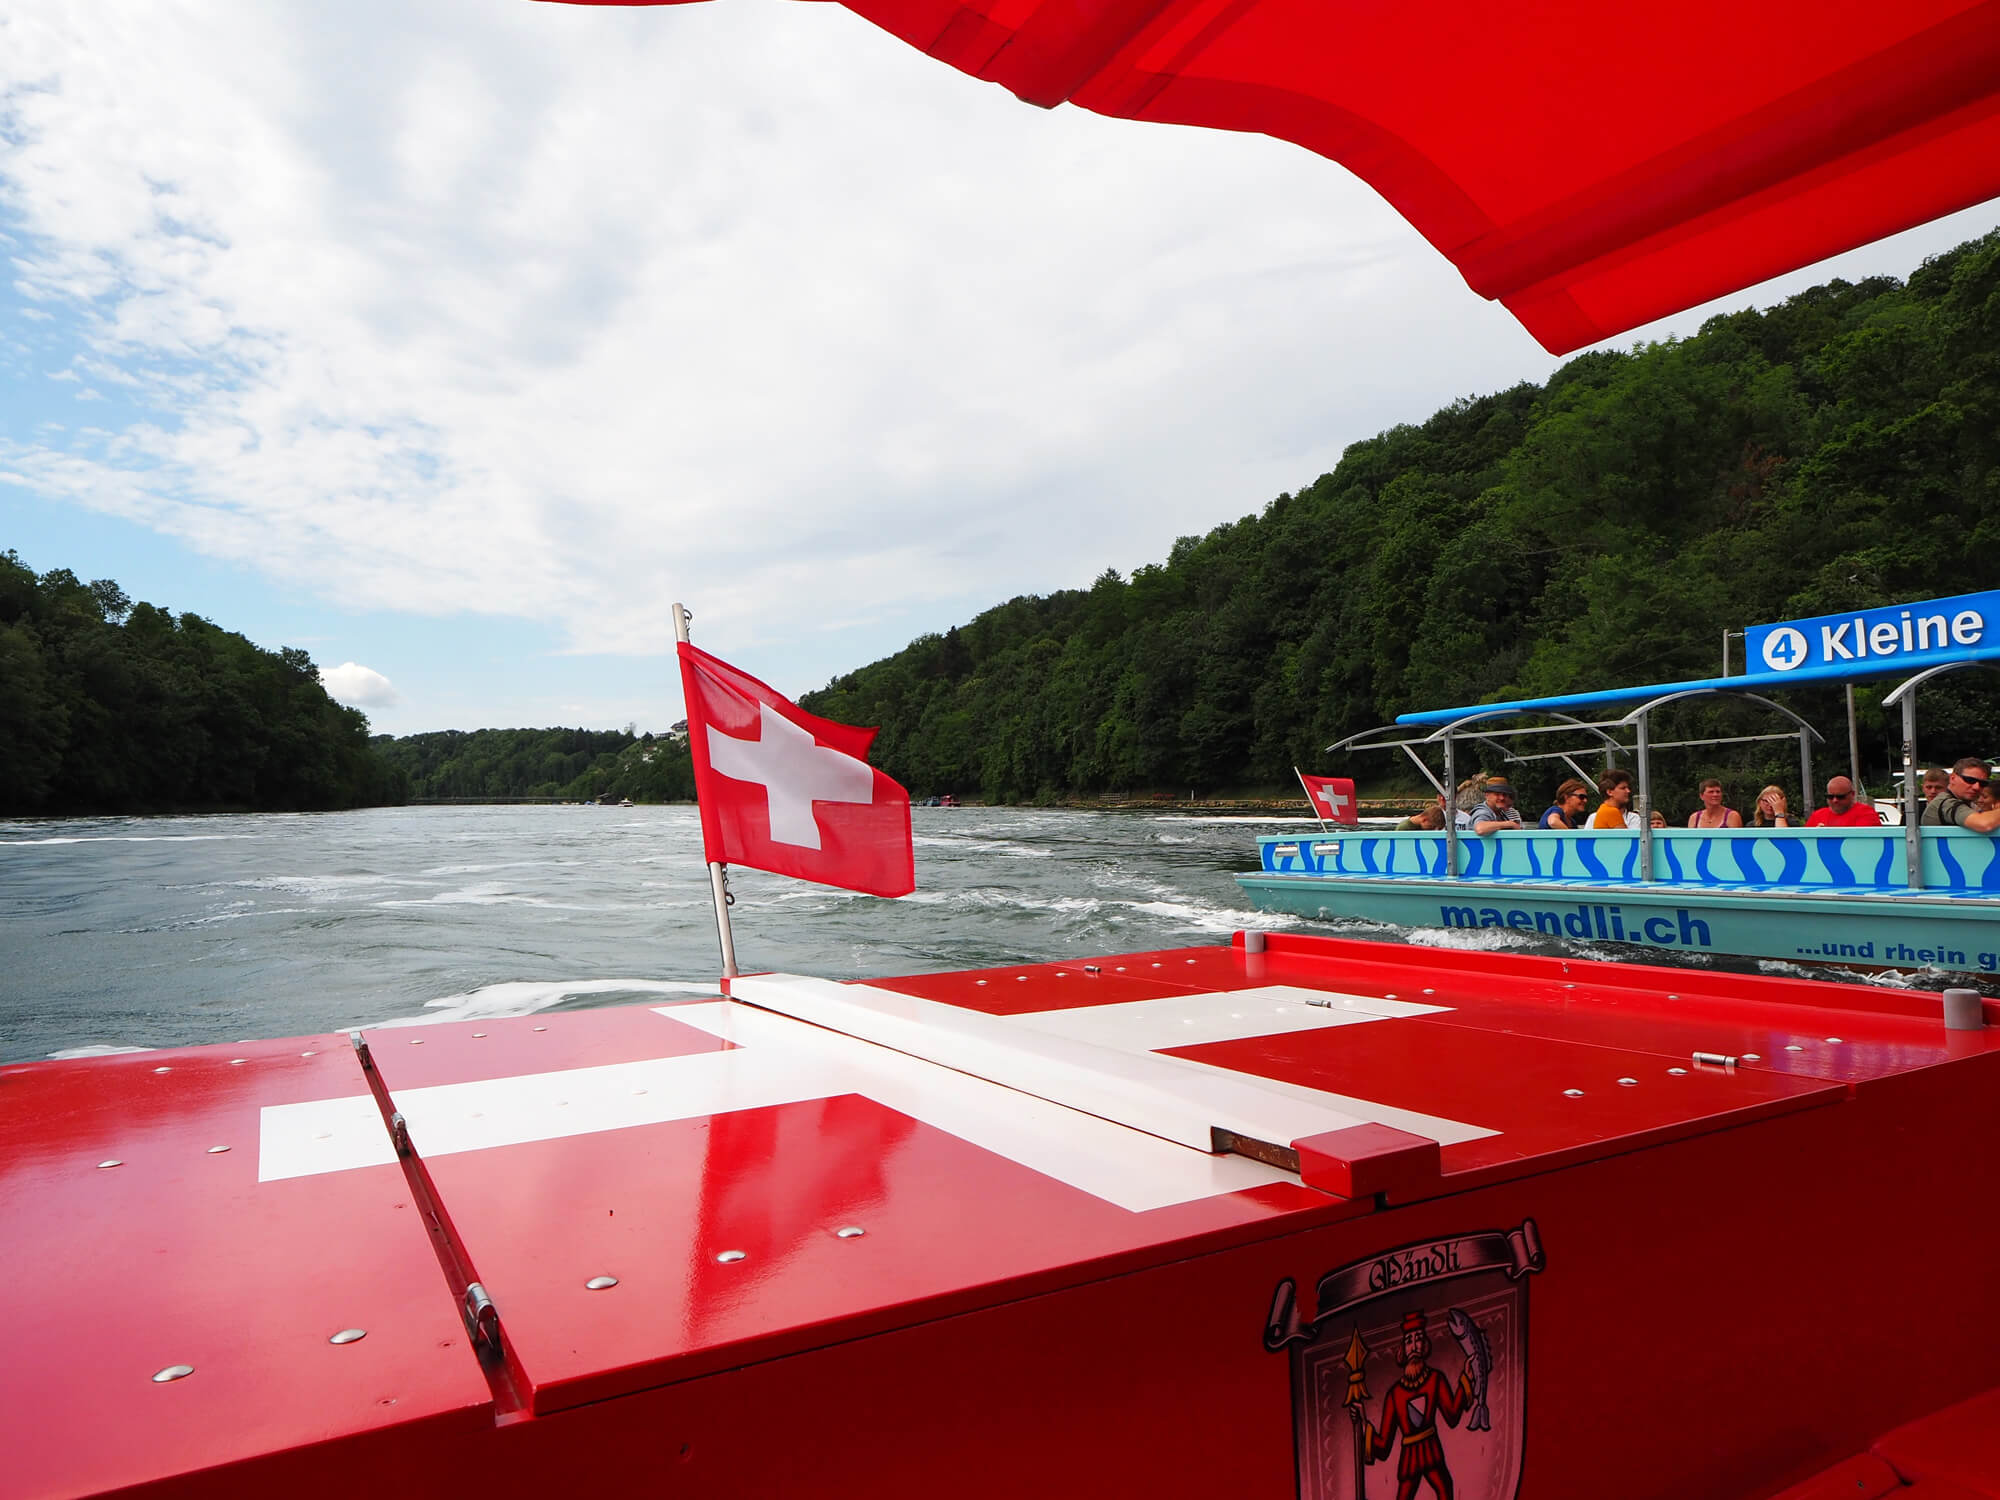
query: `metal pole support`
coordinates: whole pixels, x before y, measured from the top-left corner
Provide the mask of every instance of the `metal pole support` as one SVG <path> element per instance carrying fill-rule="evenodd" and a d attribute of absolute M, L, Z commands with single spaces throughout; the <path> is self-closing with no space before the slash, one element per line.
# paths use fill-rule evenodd
<path fill-rule="evenodd" d="M 732 898 L 727 888 L 727 867 L 717 860 L 708 863 L 722 963 L 723 978 L 734 977 L 740 972 L 737 965 L 728 910 Z M 671 606 L 677 642 L 690 643 L 691 615 L 677 601 Z M 703 730 L 695 722 L 694 704 L 687 705 L 690 737 Z M 697 783 L 697 800 L 700 789 Z"/>
<path fill-rule="evenodd" d="M 1911 890 L 1923 889 L 1922 843 L 1918 769 L 1915 758 L 1916 718 L 1916 691 L 1912 688 L 1905 692 L 1902 698 L 1904 783 L 1903 791 L 1907 882 Z"/>
<path fill-rule="evenodd" d="M 1637 790 L 1635 801 L 1639 822 L 1639 879 L 1649 882 L 1653 879 L 1653 843 L 1651 818 L 1650 769 L 1650 730 L 1648 714 L 1640 714 L 1636 727 L 1636 768 Z"/>
<path fill-rule="evenodd" d="M 1444 827 L 1446 838 L 1446 863 L 1445 874 L 1449 879 L 1458 875 L 1457 803 L 1458 799 L 1454 739 L 1448 734 L 1443 736 L 1444 780 L 1446 789 Z"/>

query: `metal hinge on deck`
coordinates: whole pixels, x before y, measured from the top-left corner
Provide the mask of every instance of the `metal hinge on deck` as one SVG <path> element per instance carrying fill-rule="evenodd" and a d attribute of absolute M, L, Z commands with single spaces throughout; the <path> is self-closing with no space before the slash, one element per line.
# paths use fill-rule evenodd
<path fill-rule="evenodd" d="M 499 1314 L 491 1298 L 481 1283 L 472 1282 L 464 1290 L 461 1312 L 468 1332 L 477 1350 L 497 1356 L 501 1353 Z"/>

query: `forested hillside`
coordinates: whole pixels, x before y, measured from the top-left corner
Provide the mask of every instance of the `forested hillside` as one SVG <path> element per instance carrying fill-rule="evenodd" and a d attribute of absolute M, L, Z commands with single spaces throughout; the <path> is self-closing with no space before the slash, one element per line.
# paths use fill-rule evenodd
<path fill-rule="evenodd" d="M 377 736 L 376 750 L 408 778 L 413 799 L 460 798 L 558 797 L 572 800 L 628 799 L 638 802 L 688 801 L 694 797 L 691 759 L 683 736 L 635 736 L 632 732 L 553 728 L 434 732 L 398 738 Z"/>
<path fill-rule="evenodd" d="M 286 810 L 338 808 L 401 801 L 403 780 L 370 750 L 366 717 L 328 698 L 308 653 L 293 649 L 271 652 L 192 613 L 179 615 L 130 599 L 109 579 L 85 584 L 65 569 L 37 575 L 11 551 L 0 554 L 0 814 L 146 812 L 217 809 Z"/>
<path fill-rule="evenodd" d="M 877 760 L 912 789 L 1020 800 L 1117 789 L 1281 786 L 1325 744 L 1415 708 L 1715 674 L 1724 628 L 1992 587 L 2000 582 L 2000 230 L 1896 279 L 1828 283 L 1771 309 L 1715 317 L 1692 339 L 1577 357 L 1548 381 L 1468 400 L 1349 448 L 1334 472 L 1123 577 L 1108 571 L 1088 590 L 1017 599 L 840 679 L 804 701 L 818 714 L 882 727 Z M 1927 689 L 1924 725 L 1935 754 L 1993 747 L 1974 692 Z M 1837 692 L 1794 701 L 1840 737 Z M 1886 762 L 1885 732 L 1864 692 L 1869 759 Z M 1784 764 L 1787 751 L 1752 748 L 1734 754 L 1738 765 Z"/>

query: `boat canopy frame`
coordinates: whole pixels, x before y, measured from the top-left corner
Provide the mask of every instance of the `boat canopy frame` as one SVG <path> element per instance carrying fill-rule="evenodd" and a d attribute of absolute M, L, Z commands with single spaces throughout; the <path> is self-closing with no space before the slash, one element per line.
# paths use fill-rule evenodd
<path fill-rule="evenodd" d="M 1919 771 L 1916 759 L 1916 706 L 1918 689 L 1929 680 L 1947 673 L 1971 669 L 2000 670 L 2000 662 L 1986 659 L 1968 659 L 1931 666 L 1906 679 L 1884 696 L 1882 707 L 1900 706 L 1902 721 L 1903 794 L 1906 860 L 1910 888 L 1922 888 Z"/>
<path fill-rule="evenodd" d="M 1391 740 L 1378 737 L 1419 726 L 1401 722 L 1352 735 L 1325 747 L 1322 754 L 1401 749 L 1439 792 L 1447 807 L 1445 876 L 1455 878 L 1459 873 L 1459 838 L 1456 816 L 1456 744 L 1467 739 L 1495 748 L 1509 763 L 1561 758 L 1596 791 L 1598 783 L 1578 763 L 1574 755 L 1601 749 L 1609 771 L 1622 751 L 1632 753 L 1639 842 L 1638 871 L 1640 880 L 1653 880 L 1651 755 L 1660 749 L 1798 739 L 1804 814 L 1812 810 L 1813 744 L 1826 742 L 1817 729 L 1795 711 L 1761 694 L 1711 681 L 1674 685 L 1643 700 L 1620 718 L 1586 721 L 1556 709 L 1525 702 L 1471 707 L 1428 732 Z M 1651 737 L 1651 714 L 1675 702 L 1708 697 L 1731 698 L 1756 705 L 1792 722 L 1792 728 L 1765 734 L 1654 742 Z M 1501 737 L 1580 732 L 1593 736 L 1602 746 L 1523 754 L 1501 743 Z M 1511 717 L 1553 718 L 1563 722 L 1474 731 L 1467 727 L 1487 720 Z M 1912 884 L 1920 884 L 1920 834 L 1906 841 Z M 1434 743 L 1442 748 L 1443 774 L 1441 781 L 1417 750 Z M 1940 671 L 1986 663 L 1966 662 L 1933 667 L 1896 690 L 1910 689 L 1913 703 L 1915 683 Z M 1906 710 L 1906 763 L 1915 729 Z M 1620 730 L 1632 730 L 1635 743 L 1628 746 L 1615 735 Z"/>

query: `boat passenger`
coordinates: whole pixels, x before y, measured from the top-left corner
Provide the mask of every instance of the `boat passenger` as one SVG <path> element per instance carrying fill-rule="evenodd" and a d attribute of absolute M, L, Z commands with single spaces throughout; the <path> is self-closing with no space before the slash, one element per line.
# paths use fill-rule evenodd
<path fill-rule="evenodd" d="M 1921 788 L 1922 801 L 1928 803 L 1947 788 L 1948 773 L 1940 768 L 1930 768 L 1923 773 Z"/>
<path fill-rule="evenodd" d="M 1665 829 L 1668 825 L 1667 820 L 1663 812 L 1655 808 L 1650 811 L 1650 826 L 1655 829 Z"/>
<path fill-rule="evenodd" d="M 1588 785 L 1579 778 L 1571 778 L 1561 783 L 1556 792 L 1555 800 L 1542 814 L 1537 826 L 1542 829 L 1571 830 L 1581 826 L 1585 815 L 1589 793 Z"/>
<path fill-rule="evenodd" d="M 1456 788 L 1455 807 L 1461 824 L 1465 815 L 1478 809 L 1482 803 L 1484 785 L 1489 778 L 1488 773 L 1481 771 L 1460 782 Z"/>
<path fill-rule="evenodd" d="M 2000 790 L 1989 780 L 1987 784 L 1981 787 L 1977 799 L 1977 808 L 1981 813 L 2000 808 Z"/>
<path fill-rule="evenodd" d="M 1806 821 L 1806 827 L 1854 826 L 1881 827 L 1881 815 L 1870 805 L 1857 801 L 1853 783 L 1848 776 L 1835 776 L 1828 781 L 1825 788 L 1826 804 L 1812 811 Z"/>
<path fill-rule="evenodd" d="M 1632 807 L 1634 787 L 1631 772 L 1622 770 L 1610 770 L 1600 778 L 1600 788 L 1606 799 L 1595 812 L 1588 827 L 1594 829 L 1628 829 L 1636 831 L 1639 826 L 1638 814 Z"/>
<path fill-rule="evenodd" d="M 1395 831 L 1440 831 L 1444 825 L 1444 795 L 1440 793 L 1435 802 L 1397 823 Z"/>
<path fill-rule="evenodd" d="M 1718 778 L 1708 778 L 1701 782 L 1699 789 L 1702 806 L 1689 817 L 1687 826 L 1691 828 L 1739 828 L 1744 825 L 1740 814 L 1724 805 L 1724 787 Z"/>
<path fill-rule="evenodd" d="M 1991 833 L 2000 826 L 2000 807 L 1982 812 L 1978 805 L 1979 792 L 1991 782 L 1991 769 L 1987 762 L 1976 757 L 1966 757 L 1954 763 L 1945 791 L 1926 804 L 1921 820 L 1923 824 L 1935 826 L 1956 826 L 1983 833 Z"/>
<path fill-rule="evenodd" d="M 1788 810 L 1788 799 L 1783 789 L 1774 783 L 1762 789 L 1758 795 L 1753 813 L 1752 826 L 1791 826 Z"/>
<path fill-rule="evenodd" d="M 1488 777 L 1483 785 L 1484 804 L 1473 811 L 1458 813 L 1458 825 L 1461 830 L 1468 830 L 1483 837 L 1504 830 L 1518 830 L 1524 826 L 1513 804 L 1515 794 L 1510 782 L 1502 777 Z"/>

